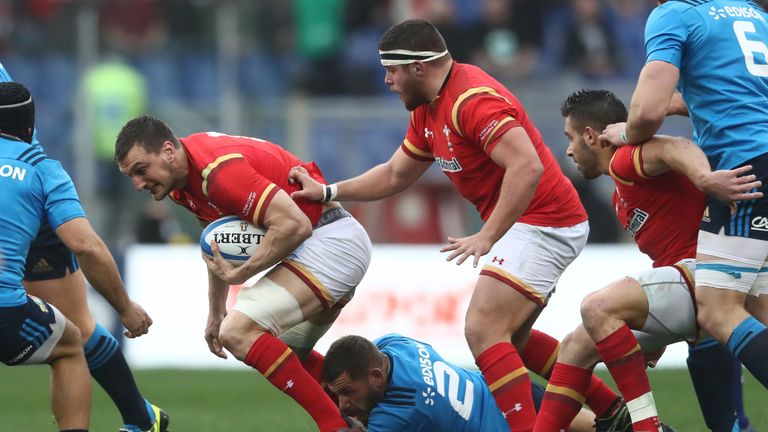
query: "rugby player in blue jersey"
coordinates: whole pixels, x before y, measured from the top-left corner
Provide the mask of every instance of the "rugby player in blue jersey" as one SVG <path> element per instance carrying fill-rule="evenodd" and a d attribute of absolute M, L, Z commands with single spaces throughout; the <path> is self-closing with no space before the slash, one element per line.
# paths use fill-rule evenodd
<path fill-rule="evenodd" d="M 83 242 L 77 236 L 87 224 L 76 193 L 69 177 L 58 162 L 48 159 L 40 149 L 31 145 L 34 122 L 34 101 L 26 88 L 16 83 L 0 83 L 0 200 L 5 208 L 0 214 L 0 255 L 4 256 L 0 270 L 0 360 L 9 366 L 48 363 L 52 369 L 51 403 L 54 416 L 60 431 L 76 432 L 87 431 L 90 416 L 91 386 L 80 333 L 76 326 L 51 305 L 26 293 L 22 284 L 23 271 L 29 245 L 35 237 L 42 221 L 49 223 L 67 245 L 74 248 Z"/>
<path fill-rule="evenodd" d="M 167 430 L 168 417 L 165 412 L 145 401 L 138 389 L 120 348 L 119 343 L 104 327 L 96 323 L 88 307 L 84 277 L 77 259 L 71 250 L 65 246 L 49 224 L 44 221 L 31 244 L 23 272 L 24 286 L 28 293 L 53 304 L 80 329 L 86 358 L 91 374 L 112 399 L 120 412 L 123 420 L 122 432 L 163 432 Z M 101 277 L 90 272 L 89 281 L 119 314 L 121 322 L 128 328 L 138 329 L 136 322 L 148 327 L 152 320 L 138 304 L 131 302 L 115 269 L 107 282 L 92 279 Z M 99 237 L 91 231 L 84 239 L 81 247 L 90 248 L 113 261 L 110 253 Z M 6 69 L 0 63 L 0 83 L 13 81 Z M 31 143 L 39 152 L 43 152 L 33 132 Z M 146 333 L 145 329 L 135 335 Z"/>
<path fill-rule="evenodd" d="M 660 2 L 648 19 L 645 32 L 646 64 L 641 72 L 633 97 L 627 123 L 608 126 L 601 138 L 615 145 L 638 144 L 650 138 L 659 128 L 668 112 L 689 114 L 693 125 L 693 140 L 707 155 L 713 169 L 731 169 L 749 167 L 756 180 L 763 181 L 759 191 L 765 192 L 768 179 L 768 15 L 757 2 L 742 0 L 677 0 Z M 760 199 L 735 203 L 722 202 L 710 197 L 700 227 L 697 250 L 696 293 L 699 323 L 706 332 L 728 348 L 764 386 L 768 386 L 768 294 L 768 196 Z M 681 99 L 674 94 L 676 88 L 680 91 Z"/>
<path fill-rule="evenodd" d="M 492 432 L 509 430 L 506 420 L 496 404 L 481 373 L 462 368 L 446 361 L 427 343 L 396 334 L 388 334 L 372 342 L 360 336 L 346 336 L 334 342 L 326 354 L 322 377 L 330 390 L 337 395 L 340 409 L 346 414 L 367 422 L 369 432 L 425 432 L 430 431 L 453 432 Z M 574 432 L 593 431 L 594 414 L 583 409 L 573 422 L 569 430 Z M 532 388 L 534 401 L 538 408 L 544 389 L 535 382 Z"/>

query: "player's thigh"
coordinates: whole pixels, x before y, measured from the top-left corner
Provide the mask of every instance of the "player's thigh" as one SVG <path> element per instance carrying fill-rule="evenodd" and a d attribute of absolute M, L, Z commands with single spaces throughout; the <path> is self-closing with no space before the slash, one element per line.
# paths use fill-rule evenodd
<path fill-rule="evenodd" d="M 80 329 L 85 340 L 90 337 L 95 327 L 95 322 L 88 305 L 87 294 L 84 277 L 80 269 L 61 278 L 46 280 L 24 281 L 24 285 L 27 292 L 38 297 L 55 306 Z"/>
<path fill-rule="evenodd" d="M 582 300 L 580 309 L 583 322 L 590 327 L 597 326 L 602 319 L 606 316 L 626 322 L 632 328 L 641 328 L 648 315 L 648 298 L 641 284 L 636 278 L 626 277 L 615 281 L 603 288 L 589 294 Z"/>
<path fill-rule="evenodd" d="M 467 326 L 472 327 L 483 327 L 485 323 L 496 322 L 513 330 L 521 327 L 532 314 L 545 306 L 565 268 L 576 258 L 585 245 L 589 229 L 585 222 L 574 226 L 561 228 L 535 226 L 519 223 L 515 224 L 490 250 L 475 287 L 467 315 Z"/>
<path fill-rule="evenodd" d="M 324 213 L 321 222 L 330 214 L 335 214 L 337 218 L 314 229 L 312 236 L 308 239 L 281 263 L 276 274 L 268 276 L 278 283 L 285 279 L 287 284 L 291 280 L 283 270 L 287 270 L 306 285 L 320 302 L 324 311 L 337 304 L 345 304 L 350 301 L 367 270 L 371 259 L 372 247 L 369 237 L 361 225 L 342 208 L 336 208 Z M 313 316 L 320 310 L 304 310 L 305 317 Z"/>
<path fill-rule="evenodd" d="M 280 335 L 279 338 L 294 350 L 300 359 L 305 359 L 312 350 L 317 342 L 328 330 L 338 317 L 342 308 L 341 306 L 336 306 L 328 310 L 324 310 L 304 321 L 292 327 Z"/>
<path fill-rule="evenodd" d="M 340 207 L 324 213 L 319 226 L 315 227 L 312 235 L 279 265 L 274 268 L 253 286 L 243 288 L 239 293 L 234 309 L 248 317 L 263 330 L 279 336 L 300 323 L 315 317 L 320 321 L 322 316 L 326 316 L 326 321 L 332 321 L 331 315 L 335 320 L 334 309 L 344 305 L 352 298 L 370 263 L 372 246 L 367 234 L 360 224 Z M 221 330 L 228 330 L 232 323 L 224 322 Z"/>
<path fill-rule="evenodd" d="M 27 292 L 52 304 L 80 328 L 85 338 L 89 337 L 93 331 L 95 323 L 88 307 L 87 296 L 84 277 L 75 257 L 53 233 L 46 233 L 51 229 L 44 226 L 30 248 L 27 259 L 24 278 L 24 285 Z"/>
<path fill-rule="evenodd" d="M 27 301 L 24 305 L 8 308 L 0 308 L 0 323 L 2 323 L 0 334 L 0 361 L 8 365 L 36 364 L 45 363 L 64 355 L 71 355 L 78 350 L 82 351 L 82 341 L 78 329 L 70 322 L 53 306 L 39 299 L 29 296 Z"/>
<path fill-rule="evenodd" d="M 657 336 L 665 340 L 676 341 L 685 340 L 692 341 L 697 338 L 698 331 L 693 292 L 693 274 L 695 270 L 695 260 L 688 259 L 681 261 L 673 266 L 660 267 L 634 275 L 634 279 L 638 281 L 644 292 L 648 303 L 648 311 L 647 316 L 642 326 L 632 328 L 649 334 Z"/>
<path fill-rule="evenodd" d="M 726 204 L 710 199 L 697 239 L 697 265 L 695 274 L 696 286 L 735 291 L 750 295 L 768 293 L 768 276 L 759 274 L 768 271 L 765 265 L 768 255 L 768 203 L 765 199 L 741 203 L 733 214 Z"/>

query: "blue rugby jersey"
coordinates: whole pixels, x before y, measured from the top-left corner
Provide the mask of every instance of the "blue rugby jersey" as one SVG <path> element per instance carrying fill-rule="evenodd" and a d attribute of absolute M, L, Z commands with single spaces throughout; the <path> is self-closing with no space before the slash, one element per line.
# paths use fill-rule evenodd
<path fill-rule="evenodd" d="M 0 212 L 0 307 L 18 306 L 26 303 L 26 294 L 22 284 L 25 262 L 30 243 L 36 236 L 42 222 L 46 221 L 54 230 L 67 221 L 85 215 L 71 179 L 58 162 L 47 158 L 40 147 L 6 136 L 0 136 L 0 201 L 4 209 Z"/>
<path fill-rule="evenodd" d="M 660 60 L 676 66 L 680 71 L 679 88 L 689 109 L 694 131 L 694 140 L 708 156 L 712 166 L 718 169 L 732 169 L 757 156 L 768 153 L 768 26 L 765 21 L 768 16 L 762 8 L 752 1 L 720 0 L 671 0 L 654 9 L 647 22 L 645 31 L 646 61 Z"/>
<path fill-rule="evenodd" d="M 428 344 L 396 334 L 388 334 L 376 340 L 375 345 L 389 357 L 391 366 L 389 384 L 384 398 L 371 410 L 368 427 L 371 432 L 393 431 L 431 431 L 454 432 L 507 431 L 508 427 L 489 390 L 480 372 L 466 370 L 447 362 Z"/>

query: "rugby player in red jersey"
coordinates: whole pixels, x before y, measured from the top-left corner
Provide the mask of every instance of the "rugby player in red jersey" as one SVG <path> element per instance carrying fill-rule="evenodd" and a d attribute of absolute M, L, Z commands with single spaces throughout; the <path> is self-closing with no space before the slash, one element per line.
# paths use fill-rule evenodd
<path fill-rule="evenodd" d="M 531 331 L 531 327 L 545 306 L 561 274 L 580 252 L 586 243 L 589 229 L 585 212 L 571 183 L 565 176 L 519 101 L 500 83 L 477 67 L 453 61 L 439 32 L 429 21 L 407 20 L 389 29 L 379 41 L 381 61 L 386 70 L 385 83 L 400 96 L 411 116 L 405 139 L 390 160 L 355 178 L 327 186 L 308 175 L 302 166 L 291 171 L 291 179 L 302 184 L 304 190 L 293 193 L 292 197 L 326 201 L 333 199 L 367 201 L 388 197 L 407 189 L 435 162 L 464 197 L 473 204 L 485 222 L 480 231 L 467 237 L 448 239 L 449 244 L 441 250 L 459 265 L 470 257 L 476 267 L 481 256 L 489 255 L 475 286 L 466 317 L 465 335 L 471 351 L 511 429 L 515 431 L 532 431 L 536 415 L 531 397 L 531 386 L 526 367 L 546 377 L 556 356 L 558 342 L 544 333 Z M 612 414 L 621 408 L 620 397 L 594 377 L 588 403 L 598 414 Z"/>
<path fill-rule="evenodd" d="M 757 194 L 748 192 L 757 185 L 752 175 L 743 176 L 751 167 L 712 172 L 705 154 L 688 139 L 657 136 L 640 146 L 615 147 L 604 145 L 597 139 L 606 125 L 626 121 L 627 109 L 611 92 L 600 90 L 583 90 L 570 95 L 560 108 L 565 120 L 565 133 L 569 141 L 568 152 L 585 178 L 593 179 L 605 174 L 612 177 L 616 185 L 613 201 L 619 221 L 634 238 L 640 250 L 653 260 L 653 269 L 617 281 L 587 296 L 581 306 L 583 324 L 563 340 L 536 424 L 536 432 L 556 432 L 566 427 L 581 408 L 594 365 L 602 358 L 626 401 L 635 431 L 664 431 L 659 420 L 646 372 L 643 351 L 650 353 L 662 349 L 668 344 L 685 340 L 693 342 L 698 338 L 693 279 L 698 225 L 705 207 L 706 193 L 728 201 L 756 198 Z"/>
<path fill-rule="evenodd" d="M 347 430 L 347 424 L 336 406 L 320 387 L 319 380 L 323 358 L 312 348 L 338 316 L 341 308 L 351 299 L 370 262 L 371 243 L 364 229 L 336 202 L 320 203 L 291 198 L 289 194 L 300 188 L 288 182 L 288 171 L 298 164 L 319 181 L 325 181 L 315 163 L 304 163 L 294 155 L 275 144 L 260 139 L 209 132 L 178 139 L 163 121 L 144 115 L 128 122 L 116 139 L 116 159 L 122 172 L 129 177 L 137 190 L 148 190 L 157 201 L 169 196 L 173 201 L 191 211 L 204 225 L 226 215 L 234 215 L 268 229 L 259 247 L 245 263 L 237 267 L 224 260 L 214 243 L 214 259 L 206 258 L 209 272 L 209 315 L 204 336 L 212 353 L 226 359 L 225 348 L 239 360 L 256 369 L 276 387 L 296 400 L 312 417 L 322 432 Z M 231 311 L 225 309 L 229 284 L 242 284 L 254 275 L 273 268 L 253 285 L 242 288 Z"/>

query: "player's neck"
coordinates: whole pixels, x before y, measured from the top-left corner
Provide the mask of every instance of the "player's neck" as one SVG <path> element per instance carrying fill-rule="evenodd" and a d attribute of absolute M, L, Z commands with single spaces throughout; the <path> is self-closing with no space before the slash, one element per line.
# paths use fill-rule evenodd
<path fill-rule="evenodd" d="M 618 148 L 612 146 L 601 150 L 597 153 L 598 161 L 600 169 L 603 174 L 610 174 L 610 164 L 613 156 Z"/>
<path fill-rule="evenodd" d="M 177 149 L 175 161 L 174 159 L 175 171 L 177 172 L 176 181 L 178 183 L 175 189 L 179 189 L 185 187 L 186 185 L 189 172 L 189 165 L 188 160 L 185 149 L 183 143 Z"/>
<path fill-rule="evenodd" d="M 449 62 L 435 70 L 434 78 L 429 82 L 429 96 L 430 104 L 434 103 L 439 97 L 440 93 L 447 83 L 450 74 L 452 69 L 453 62 Z"/>

